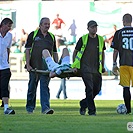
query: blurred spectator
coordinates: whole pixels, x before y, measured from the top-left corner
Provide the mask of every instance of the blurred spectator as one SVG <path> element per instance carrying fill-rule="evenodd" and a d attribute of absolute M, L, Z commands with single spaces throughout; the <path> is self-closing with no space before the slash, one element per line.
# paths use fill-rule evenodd
<path fill-rule="evenodd" d="M 21 31 L 21 35 L 19 44 L 19 48 L 21 52 L 25 52 L 24 51 L 23 49 L 26 43 L 27 37 L 28 37 L 28 33 L 23 29 Z"/>
<path fill-rule="evenodd" d="M 73 22 L 70 26 L 68 30 L 70 30 L 70 34 L 69 43 L 71 44 L 76 43 L 76 32 L 77 26 L 76 28 L 75 20 L 73 18 Z"/>
<path fill-rule="evenodd" d="M 107 43 L 110 48 L 114 35 L 115 31 L 116 33 L 117 27 L 114 23 L 113 27 L 113 31 L 110 33 L 103 35 L 104 38 L 106 43 Z M 107 36 L 108 36 L 108 37 L 107 38 Z"/>
<path fill-rule="evenodd" d="M 59 14 L 57 14 L 56 17 L 52 23 L 52 25 L 56 25 L 57 27 L 57 29 L 61 29 L 62 28 L 62 24 L 66 25 L 65 24 L 65 23 L 59 16 Z"/>
<path fill-rule="evenodd" d="M 67 39 L 63 36 L 62 25 L 63 23 L 64 27 L 66 25 L 64 21 L 59 17 L 59 14 L 56 14 L 56 18 L 54 19 L 52 23 L 54 31 L 53 32 L 56 38 L 56 46 L 59 53 L 60 51 L 60 47 L 59 49 L 60 45 L 64 45 L 64 43 L 66 40 Z"/>
<path fill-rule="evenodd" d="M 64 45 L 64 43 L 66 40 L 66 39 L 63 35 L 63 33 L 61 29 L 60 28 L 59 30 L 57 25 L 55 25 L 54 30 L 52 33 L 55 35 L 56 41 L 56 46 L 59 53 L 60 51 L 59 47 L 62 45 Z"/>
<path fill-rule="evenodd" d="M 11 30 L 10 31 L 12 35 L 12 45 L 13 47 L 16 43 L 16 28 L 15 28 Z"/>
<path fill-rule="evenodd" d="M 66 88 L 66 78 L 62 78 L 61 81 L 60 87 L 56 96 L 56 98 L 58 98 L 59 100 L 61 92 L 63 91 L 64 99 L 67 99 Z"/>
<path fill-rule="evenodd" d="M 65 26 L 66 25 L 64 21 L 59 17 L 59 14 L 56 14 L 56 17 L 52 23 L 52 24 L 54 27 L 54 32 L 53 32 L 55 36 L 56 40 L 56 43 L 57 51 L 60 52 L 60 48 L 58 48 L 62 45 L 66 45 L 63 43 L 67 40 L 66 39 L 63 34 L 62 29 L 62 24 Z M 61 93 L 62 89 L 64 93 L 64 99 L 68 98 L 67 97 L 65 92 L 66 90 L 66 79 L 64 78 L 65 79 L 61 79 L 61 81 L 60 88 L 57 95 L 58 98 L 60 94 L 58 93 Z"/>
<path fill-rule="evenodd" d="M 112 57 L 113 48 L 110 47 L 113 39 L 114 37 L 114 35 L 117 30 L 117 27 L 114 23 L 113 27 L 113 31 L 107 34 L 103 35 L 105 43 L 106 43 L 106 58 L 107 58 L 105 62 L 105 66 L 106 70 L 108 73 L 108 75 L 111 75 L 112 66 L 111 68 L 112 65 L 111 64 L 110 65 L 111 61 L 109 61 L 110 55 Z M 118 79 L 118 76 L 115 76 L 115 79 Z"/>

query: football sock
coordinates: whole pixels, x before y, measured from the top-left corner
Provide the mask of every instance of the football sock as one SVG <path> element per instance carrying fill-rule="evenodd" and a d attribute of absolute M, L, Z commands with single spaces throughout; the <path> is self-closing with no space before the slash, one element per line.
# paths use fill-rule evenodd
<path fill-rule="evenodd" d="M 69 65 L 70 63 L 70 56 L 66 56 L 63 58 L 62 59 L 61 65 L 65 65 L 63 64 Z"/>
<path fill-rule="evenodd" d="M 45 60 L 49 70 L 52 71 L 53 71 L 60 66 L 59 65 L 59 64 L 54 62 L 52 58 L 51 57 L 47 57 Z"/>
<path fill-rule="evenodd" d="M 45 60 L 47 64 L 48 63 L 52 61 L 53 61 L 51 57 L 47 57 Z"/>
<path fill-rule="evenodd" d="M 127 108 L 127 113 L 131 113 L 131 98 L 130 87 L 124 87 L 123 90 L 123 96 L 126 108 Z"/>
<path fill-rule="evenodd" d="M 5 112 L 8 107 L 8 104 L 4 104 L 4 110 Z"/>

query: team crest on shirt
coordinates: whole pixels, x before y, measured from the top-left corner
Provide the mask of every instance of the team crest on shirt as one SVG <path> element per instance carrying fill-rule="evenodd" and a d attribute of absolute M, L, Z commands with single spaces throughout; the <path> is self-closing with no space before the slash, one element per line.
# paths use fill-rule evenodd
<path fill-rule="evenodd" d="M 38 41 L 42 39 L 39 37 L 35 37 L 35 39 L 33 40 Z"/>

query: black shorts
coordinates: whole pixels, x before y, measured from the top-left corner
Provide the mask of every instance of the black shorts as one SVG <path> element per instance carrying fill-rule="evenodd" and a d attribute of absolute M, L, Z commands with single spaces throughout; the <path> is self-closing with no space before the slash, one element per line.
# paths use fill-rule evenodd
<path fill-rule="evenodd" d="M 0 70 L 0 99 L 2 99 L 2 97 L 9 97 L 9 89 L 8 88 L 11 75 L 10 69 L 8 68 L 9 69 Z"/>

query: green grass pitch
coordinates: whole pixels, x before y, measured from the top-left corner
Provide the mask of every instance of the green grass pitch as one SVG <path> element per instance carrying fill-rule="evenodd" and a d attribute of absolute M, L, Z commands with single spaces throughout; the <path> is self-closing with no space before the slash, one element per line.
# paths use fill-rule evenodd
<path fill-rule="evenodd" d="M 97 116 L 88 116 L 87 112 L 85 116 L 81 116 L 79 113 L 79 100 L 51 100 L 51 106 L 54 110 L 55 111 L 53 115 L 47 115 L 41 114 L 41 109 L 40 104 L 38 99 L 37 101 L 37 105 L 35 110 L 33 114 L 27 114 L 26 110 L 25 109 L 26 100 L 16 100 L 10 99 L 10 104 L 17 114 L 13 115 L 4 115 L 3 112 L 3 108 L 0 108 L 0 133 L 128 133 L 127 127 L 127 123 L 133 121 L 133 115 L 123 115 L 117 114 L 116 109 L 117 105 L 123 103 L 123 101 L 121 100 L 95 100 L 96 105 L 97 109 Z M 132 100 L 132 104 L 133 106 L 133 102 Z"/>

